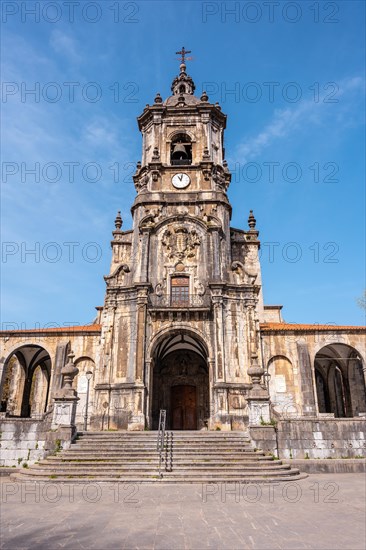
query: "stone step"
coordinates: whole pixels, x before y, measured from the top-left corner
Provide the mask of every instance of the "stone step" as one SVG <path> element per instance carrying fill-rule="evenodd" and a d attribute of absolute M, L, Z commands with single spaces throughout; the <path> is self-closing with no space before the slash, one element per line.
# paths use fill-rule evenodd
<path fill-rule="evenodd" d="M 228 440 L 245 439 L 250 440 L 250 438 L 247 434 L 240 432 L 235 432 L 235 435 L 231 435 L 230 432 L 224 432 L 216 435 L 215 432 L 199 432 L 191 433 L 166 431 L 165 436 L 173 437 L 175 439 L 190 439 L 213 440 Z M 122 439 L 145 440 L 153 439 L 156 440 L 158 436 L 157 432 L 152 433 L 152 432 L 141 432 L 119 432 L 115 433 L 105 432 L 98 433 L 94 432 L 79 433 L 78 434 L 78 438 L 86 438 L 95 440 L 108 439 Z"/>
<path fill-rule="evenodd" d="M 226 439 L 224 440 L 197 440 L 187 439 L 185 440 L 181 439 L 177 439 L 165 438 L 165 442 L 172 441 L 178 445 L 192 445 L 190 444 L 201 445 L 199 444 L 214 446 L 218 444 L 239 446 L 242 445 L 252 445 L 251 441 L 239 439 L 231 440 Z M 75 443 L 80 444 L 85 443 L 94 445 L 99 444 L 103 445 L 110 444 L 143 445 L 157 445 L 157 439 L 145 440 L 140 439 L 136 441 L 130 439 L 121 439 L 117 438 L 96 440 L 86 438 L 84 439 L 80 439 L 74 442 Z"/>
<path fill-rule="evenodd" d="M 82 458 L 85 457 L 92 457 L 96 459 L 113 458 L 128 458 L 128 457 L 137 459 L 140 458 L 153 458 L 158 455 L 157 451 L 152 452 L 130 451 L 131 452 L 116 451 L 96 452 L 91 449 L 87 451 L 76 449 L 63 451 L 62 456 L 72 458 L 77 456 Z M 228 459 L 232 457 L 240 459 L 258 458 L 265 457 L 264 453 L 260 451 L 258 452 L 254 451 L 250 452 L 219 452 L 211 453 L 207 450 L 200 452 L 195 452 L 187 451 L 179 452 L 173 449 L 173 456 L 181 458 L 191 458 L 193 459 L 202 456 L 206 456 L 221 459 Z M 170 451 L 163 452 L 163 456 L 170 456 Z"/>
<path fill-rule="evenodd" d="M 164 447 L 170 447 L 172 443 L 176 449 L 207 449 L 214 450 L 218 448 L 238 450 L 252 450 L 255 448 L 252 443 L 247 442 L 243 443 L 211 443 L 187 442 L 185 443 L 173 441 L 164 441 Z M 139 443 L 114 441 L 99 443 L 88 441 L 84 441 L 80 442 L 73 442 L 70 448 L 74 448 L 76 446 L 81 448 L 106 449 L 111 447 L 129 449 L 137 449 L 156 450 L 157 446 L 157 442 L 145 443 Z"/>
<path fill-rule="evenodd" d="M 249 470 L 245 471 L 239 470 L 228 471 L 216 470 L 209 472 L 203 469 L 199 471 L 184 470 L 176 472 L 170 472 L 162 471 L 162 477 L 160 477 L 156 469 L 144 472 L 138 471 L 112 471 L 107 473 L 103 470 L 96 472 L 91 472 L 90 469 L 73 471 L 60 469 L 49 471 L 40 469 L 38 472 L 35 468 L 20 471 L 19 473 L 11 475 L 11 479 L 19 481 L 48 481 L 67 482 L 71 480 L 75 482 L 132 482 L 136 483 L 157 480 L 179 483 L 199 483 L 222 482 L 252 483 L 264 481 L 288 481 L 307 478 L 307 474 L 300 474 L 298 469 L 291 468 L 287 470 L 282 469 L 272 470 L 265 469 L 259 470 Z"/>
<path fill-rule="evenodd" d="M 307 474 L 298 473 L 291 476 L 272 476 L 271 474 L 260 476 L 238 476 L 228 477 L 224 476 L 208 477 L 191 477 L 187 476 L 183 478 L 166 477 L 155 474 L 148 477 L 132 476 L 100 477 L 96 478 L 86 477 L 68 477 L 56 475 L 51 477 L 49 476 L 40 476 L 36 478 L 37 482 L 50 482 L 78 484 L 86 483 L 105 483 L 110 486 L 112 484 L 152 484 L 156 483 L 163 484 L 199 484 L 199 485 L 212 483 L 219 484 L 218 483 L 243 485 L 247 484 L 282 483 L 294 482 L 307 478 Z M 27 477 L 13 474 L 9 477 L 14 481 L 21 482 L 34 482 L 35 478 L 31 476 Z"/>
<path fill-rule="evenodd" d="M 235 441 L 239 440 L 250 441 L 249 437 L 245 435 L 229 436 L 231 435 L 222 435 L 218 436 L 212 435 L 203 435 L 205 436 L 197 435 L 196 436 L 190 435 L 185 435 L 179 434 L 172 432 L 165 432 L 165 437 L 171 437 L 174 439 L 182 441 L 194 441 L 192 440 L 201 441 Z M 122 434 L 112 435 L 108 434 L 104 435 L 80 435 L 79 433 L 78 438 L 81 439 L 88 439 L 92 441 L 102 441 L 105 439 L 122 439 L 125 441 L 129 440 L 136 441 L 147 441 L 151 440 L 156 441 L 158 437 L 158 434 L 145 436 L 137 435 L 138 436 L 132 435 Z"/>
<path fill-rule="evenodd" d="M 278 473 L 276 472 L 290 473 L 290 466 L 256 467 L 257 466 L 243 467 L 236 466 L 229 468 L 224 466 L 220 468 L 216 466 L 207 467 L 202 465 L 202 466 L 189 467 L 185 466 L 179 467 L 177 466 L 167 470 L 163 468 L 161 471 L 174 475 L 188 475 L 193 476 L 198 473 L 207 475 L 214 474 L 227 475 L 231 474 L 244 475 L 250 474 L 256 472 L 260 474 L 268 472 Z M 114 474 L 119 475 L 133 473 L 136 475 L 152 474 L 156 474 L 158 471 L 157 467 L 148 466 L 142 467 L 125 467 L 117 468 L 114 466 L 106 466 L 99 468 L 82 465 L 78 467 L 73 466 L 59 465 L 57 469 L 57 474 L 74 475 L 101 475 Z M 50 467 L 44 463 L 41 468 L 33 468 L 29 470 L 29 475 L 52 475 L 54 472 L 54 466 Z"/>
<path fill-rule="evenodd" d="M 45 480 L 95 482 L 103 481 L 150 482 L 162 481 L 159 475 L 159 457 L 156 447 L 156 432 L 89 432 L 81 433 L 69 449 L 48 457 L 40 462 L 20 471 L 11 477 L 20 480 Z M 162 458 L 161 470 L 164 482 L 175 483 L 234 482 L 232 481 L 247 482 L 296 479 L 300 474 L 298 470 L 280 461 L 274 461 L 272 456 L 268 456 L 255 448 L 246 433 L 224 433 L 174 432 L 172 437 L 167 438 Z"/>
<path fill-rule="evenodd" d="M 250 440 L 242 438 L 228 439 L 230 438 L 220 439 L 212 439 L 206 438 L 202 439 L 180 438 L 170 438 L 165 437 L 165 441 L 169 440 L 173 440 L 175 443 L 183 445 L 194 443 L 197 444 L 213 445 L 220 444 L 231 444 L 235 445 L 244 444 L 251 444 Z M 94 444 L 99 443 L 103 444 L 108 443 L 113 443 L 138 444 L 142 445 L 149 444 L 157 444 L 157 438 L 153 438 L 149 439 L 139 438 L 135 440 L 132 438 L 102 438 L 94 439 L 89 437 L 87 438 L 81 438 L 76 441 L 79 443 L 83 443 L 85 442 Z"/>
<path fill-rule="evenodd" d="M 84 449 L 98 449 L 99 451 L 108 449 L 112 449 L 139 450 L 149 450 L 151 451 L 156 450 L 157 446 L 155 445 L 130 445 L 132 444 L 115 443 L 99 445 L 94 445 L 91 443 L 78 444 L 76 448 Z M 173 442 L 174 447 L 178 450 L 201 450 L 205 449 L 209 450 L 213 450 L 218 448 L 217 446 L 189 444 L 185 445 L 180 445 Z M 252 451 L 255 449 L 251 446 L 247 445 L 248 446 L 240 445 L 236 446 L 223 444 L 219 446 L 220 449 L 232 451 L 238 451 L 238 452 L 247 450 Z M 169 445 L 165 445 L 164 448 L 168 448 L 171 446 L 169 442 Z M 75 448 L 73 444 L 71 448 Z"/>
<path fill-rule="evenodd" d="M 207 435 L 203 436 L 197 435 L 196 436 L 190 435 L 183 435 L 172 432 L 165 432 L 165 437 L 168 437 L 177 441 L 244 441 L 250 441 L 249 437 L 245 435 L 238 435 L 234 437 L 228 435 L 224 435 L 219 437 L 214 435 Z M 89 435 L 82 435 L 78 434 L 77 438 L 78 440 L 87 439 L 91 441 L 102 441 L 107 439 L 111 440 L 136 441 L 156 441 L 158 438 L 158 434 L 148 436 L 120 434 L 114 435 L 97 435 L 93 436 Z"/>
<path fill-rule="evenodd" d="M 77 446 L 73 446 L 65 451 L 62 451 L 63 455 L 71 456 L 77 453 L 78 454 L 87 456 L 91 454 L 102 458 L 105 456 L 155 456 L 159 453 L 156 448 L 152 449 L 137 449 L 115 448 L 115 447 L 104 450 L 96 449 L 92 446 L 86 448 Z M 173 446 L 173 452 L 178 456 L 197 456 L 205 454 L 212 456 L 221 456 L 225 457 L 232 456 L 263 456 L 265 452 L 252 449 L 229 449 L 215 448 L 214 450 L 205 448 L 197 448 L 178 449 Z M 171 452 L 170 447 L 163 450 L 163 454 L 168 454 Z"/>
<path fill-rule="evenodd" d="M 98 463 L 102 464 L 106 462 L 113 464 L 126 464 L 126 462 L 141 463 L 141 462 L 158 463 L 160 459 L 156 456 L 150 458 L 140 457 L 137 459 L 134 457 L 128 457 L 121 459 L 120 457 L 110 458 L 99 458 L 87 457 L 81 456 L 75 457 L 64 457 L 50 456 L 46 458 L 47 462 L 55 464 L 56 463 L 64 464 L 66 462 L 72 463 L 72 464 L 81 462 L 85 464 L 93 464 Z M 208 456 L 196 458 L 174 457 L 173 460 L 174 464 L 195 464 L 199 463 L 206 464 L 212 463 L 214 464 L 223 463 L 228 464 L 232 463 L 251 464 L 257 464 L 261 463 L 274 462 L 273 458 L 268 456 L 260 457 L 259 460 L 254 457 L 244 458 L 234 458 L 230 456 L 226 460 L 224 457 L 219 459 Z M 276 464 L 281 464 L 281 460 L 275 460 Z M 170 461 L 169 456 L 167 460 L 164 457 L 164 461 Z"/>
<path fill-rule="evenodd" d="M 96 470 L 82 469 L 71 469 L 59 468 L 55 473 L 53 469 L 42 468 L 35 468 L 20 471 L 15 475 L 20 476 L 20 478 L 31 477 L 37 478 L 41 476 L 47 477 L 51 479 L 55 476 L 64 476 L 62 477 L 72 476 L 75 478 L 84 478 L 88 477 L 95 478 L 124 476 L 129 477 L 134 476 L 143 478 L 158 475 L 157 469 L 147 469 L 143 471 L 136 469 L 123 470 L 109 469 Z M 184 469 L 170 472 L 170 471 L 161 470 L 163 477 L 170 478 L 177 478 L 181 479 L 185 477 L 195 478 L 196 477 L 205 477 L 209 478 L 217 476 L 230 478 L 233 477 L 239 477 L 266 476 L 270 475 L 275 477 L 283 475 L 293 476 L 298 474 L 300 470 L 288 467 L 289 468 L 275 468 L 271 469 L 267 468 L 255 469 L 234 469 L 229 471 L 217 469 L 207 470 L 203 468 L 191 470 Z"/>
<path fill-rule="evenodd" d="M 244 462 L 248 461 L 271 460 L 273 458 L 263 455 L 258 457 L 255 453 L 251 454 L 232 455 L 230 454 L 226 455 L 218 455 L 212 456 L 204 454 L 194 454 L 196 455 L 186 454 L 178 455 L 177 453 L 173 453 L 173 455 L 167 454 L 162 455 L 162 460 L 169 460 L 173 457 L 173 460 L 184 460 L 188 462 L 193 462 L 197 460 L 210 460 L 223 461 L 234 460 Z M 158 457 L 157 453 L 150 455 L 132 455 L 110 454 L 97 455 L 94 453 L 84 454 L 86 453 L 65 453 L 61 455 L 63 460 L 90 460 L 95 461 L 118 460 L 143 461 L 152 460 L 156 460 Z"/>

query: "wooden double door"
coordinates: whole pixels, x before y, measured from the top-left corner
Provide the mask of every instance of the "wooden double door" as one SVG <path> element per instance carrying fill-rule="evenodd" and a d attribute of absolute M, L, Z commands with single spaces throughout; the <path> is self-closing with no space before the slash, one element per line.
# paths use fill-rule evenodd
<path fill-rule="evenodd" d="M 171 429 L 176 430 L 197 430 L 197 409 L 196 386 L 190 385 L 179 385 L 171 387 Z"/>

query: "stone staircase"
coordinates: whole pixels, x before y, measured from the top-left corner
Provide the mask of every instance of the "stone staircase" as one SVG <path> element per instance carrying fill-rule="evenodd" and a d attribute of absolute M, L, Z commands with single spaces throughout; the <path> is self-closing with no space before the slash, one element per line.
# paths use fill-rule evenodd
<path fill-rule="evenodd" d="M 170 431 L 166 433 L 165 444 L 160 476 L 159 474 L 159 455 L 156 449 L 157 432 L 104 432 L 80 433 L 70 449 L 49 456 L 40 462 L 18 472 L 10 477 L 19 481 L 25 481 L 96 482 L 164 482 L 175 483 L 230 482 L 264 482 L 297 480 L 307 476 L 279 460 L 274 460 L 272 456 L 265 456 L 264 452 L 254 448 L 247 433 L 241 432 L 208 432 Z"/>

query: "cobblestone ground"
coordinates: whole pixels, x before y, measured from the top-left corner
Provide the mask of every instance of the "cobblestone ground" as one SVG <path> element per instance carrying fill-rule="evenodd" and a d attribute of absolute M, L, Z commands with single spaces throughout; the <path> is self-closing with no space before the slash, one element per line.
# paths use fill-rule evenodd
<path fill-rule="evenodd" d="M 15 483 L 6 478 L 1 480 L 1 548 L 6 549 L 114 549 L 197 549 L 206 548 L 229 549 L 345 549 L 356 550 L 365 548 L 365 476 L 361 474 L 338 474 L 334 475 L 312 475 L 301 481 L 275 485 L 151 485 L 99 484 L 91 482 L 87 485 L 44 483 Z"/>

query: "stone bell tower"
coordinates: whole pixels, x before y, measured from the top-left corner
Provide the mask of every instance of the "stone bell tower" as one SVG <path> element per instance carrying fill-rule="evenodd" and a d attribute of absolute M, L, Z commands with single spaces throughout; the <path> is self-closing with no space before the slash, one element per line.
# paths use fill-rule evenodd
<path fill-rule="evenodd" d="M 225 159 L 224 134 L 227 119 L 218 103 L 212 104 L 204 91 L 200 97 L 194 96 L 195 84 L 186 71 L 186 50 L 181 50 L 180 74 L 172 81 L 171 94 L 165 101 L 157 93 L 153 105 L 147 105 L 137 121 L 142 135 L 142 158 L 133 177 L 137 195 L 132 206 L 133 228 L 123 232 L 120 214 L 116 217 L 112 243 L 112 260 L 110 273 L 106 278 L 107 290 L 102 316 L 102 344 L 103 350 L 96 389 L 97 400 L 94 426 L 100 429 L 113 428 L 143 429 L 147 426 L 155 429 L 160 408 L 167 409 L 168 429 L 242 429 L 248 423 L 247 396 L 252 384 L 247 372 L 254 354 L 260 357 L 258 324 L 262 308 L 260 267 L 258 257 L 259 242 L 253 214 L 249 216 L 249 231 L 230 228 L 231 208 L 227 194 L 231 176 Z"/>

